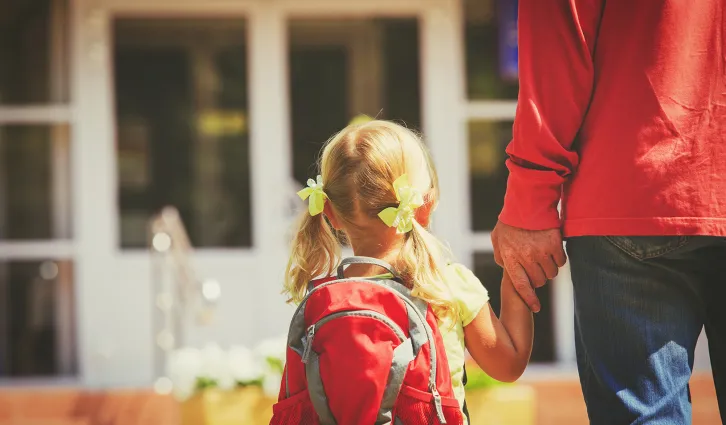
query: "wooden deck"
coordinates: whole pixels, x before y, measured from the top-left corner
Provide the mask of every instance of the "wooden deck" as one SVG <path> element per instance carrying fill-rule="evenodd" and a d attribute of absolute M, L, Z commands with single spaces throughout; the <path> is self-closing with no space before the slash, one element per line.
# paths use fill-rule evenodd
<path fill-rule="evenodd" d="M 528 382 L 536 389 L 537 399 L 537 425 L 579 425 L 588 423 L 585 405 L 582 396 L 579 383 L 572 380 L 565 380 L 559 381 L 549 380 L 540 382 Z M 692 406 L 693 414 L 693 425 L 717 425 L 721 423 L 712 376 L 708 374 L 700 374 L 694 376 L 691 381 Z"/>
<path fill-rule="evenodd" d="M 168 397 L 156 395 L 151 390 L 130 390 L 92 391 L 67 388 L 24 388 L 0 388 L 0 425 L 179 425 L 179 410 L 176 402 Z M 587 425 L 587 418 L 578 383 L 573 379 L 526 382 L 537 391 L 537 425 Z M 717 425 L 720 421 L 713 382 L 710 375 L 697 375 L 692 379 L 693 425 Z"/>

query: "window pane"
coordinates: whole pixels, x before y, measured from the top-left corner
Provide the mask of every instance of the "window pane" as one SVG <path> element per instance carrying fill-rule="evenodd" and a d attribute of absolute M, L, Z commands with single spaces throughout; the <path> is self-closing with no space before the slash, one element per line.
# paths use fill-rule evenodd
<path fill-rule="evenodd" d="M 73 297 L 73 276 L 72 263 L 65 261 L 52 261 L 0 262 L 0 377 L 34 377 L 72 375 L 76 373 L 75 331 Z"/>
<path fill-rule="evenodd" d="M 69 150 L 69 132 L 67 126 L 40 126 L 13 125 L 0 127 L 0 241 L 64 238 L 70 238 L 70 215 L 68 214 L 71 200 L 69 195 L 70 175 Z"/>
<path fill-rule="evenodd" d="M 471 121 L 468 126 L 469 136 L 469 155 L 472 228 L 476 231 L 488 231 L 492 230 L 502 209 L 508 173 L 505 163 L 506 157 L 505 149 L 512 137 L 512 121 L 480 121 Z"/>
<path fill-rule="evenodd" d="M 251 247 L 250 169 L 249 162 L 246 45 L 245 22 L 216 19 L 194 20 L 164 19 L 120 19 L 115 24 L 115 81 L 117 108 L 118 141 L 117 145 L 121 233 L 121 247 L 141 247 L 147 244 L 147 220 L 164 206 L 171 205 L 179 209 L 193 244 L 198 247 Z"/>
<path fill-rule="evenodd" d="M 534 315 L 535 335 L 531 362 L 555 362 L 554 337 L 554 316 L 551 291 L 552 285 L 548 284 L 536 291 L 542 307 L 540 313 Z M 502 277 L 502 269 L 496 264 L 492 253 L 486 252 L 474 253 L 474 273 L 482 282 L 489 292 L 490 302 L 495 313 L 499 316 L 501 304 L 501 293 L 500 289 Z"/>
<path fill-rule="evenodd" d="M 359 114 L 404 122 L 409 128 L 420 129 L 419 54 L 418 23 L 415 19 L 306 20 L 295 19 L 290 22 L 290 83 L 292 98 L 293 176 L 301 186 L 314 173 L 315 163 L 323 143 Z"/>
<path fill-rule="evenodd" d="M 68 56 L 67 52 L 68 30 L 66 10 L 67 2 L 55 0 L 31 0 L 19 1 L 0 1 L 0 65 L 0 104 L 46 103 L 51 102 L 66 102 L 68 85 L 67 70 Z"/>
<path fill-rule="evenodd" d="M 516 99 L 518 92 L 518 80 L 517 21 L 517 0 L 465 0 L 464 4 L 467 84 L 468 97 L 473 100 L 488 99 Z"/>

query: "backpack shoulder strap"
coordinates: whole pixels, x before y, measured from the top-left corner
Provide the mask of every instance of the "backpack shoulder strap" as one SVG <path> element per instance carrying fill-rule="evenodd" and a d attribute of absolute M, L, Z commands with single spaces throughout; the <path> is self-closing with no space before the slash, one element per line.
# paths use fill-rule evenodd
<path fill-rule="evenodd" d="M 399 278 L 398 274 L 391 265 L 379 259 L 370 257 L 358 256 L 351 256 L 353 257 L 348 257 L 342 260 L 337 270 L 337 278 L 342 279 L 345 277 L 344 274 L 345 267 L 350 265 L 357 264 L 365 264 L 374 265 L 382 268 L 387 270 L 395 278 Z"/>

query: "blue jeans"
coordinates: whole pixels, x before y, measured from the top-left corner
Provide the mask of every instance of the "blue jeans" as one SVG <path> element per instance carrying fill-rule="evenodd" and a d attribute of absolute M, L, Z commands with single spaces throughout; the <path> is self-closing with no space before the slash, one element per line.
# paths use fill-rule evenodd
<path fill-rule="evenodd" d="M 585 237 L 569 238 L 567 245 L 574 289 L 577 362 L 581 384 L 591 424 L 614 425 L 628 424 L 669 425 L 691 424 L 691 410 L 689 382 L 693 366 L 695 346 L 700 333 L 705 325 L 722 422 L 726 424 L 726 238 L 704 237 L 665 236 L 661 237 Z"/>

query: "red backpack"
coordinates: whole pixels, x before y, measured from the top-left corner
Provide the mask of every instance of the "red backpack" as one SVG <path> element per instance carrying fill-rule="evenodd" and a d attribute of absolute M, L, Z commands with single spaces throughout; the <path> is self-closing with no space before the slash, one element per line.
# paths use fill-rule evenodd
<path fill-rule="evenodd" d="M 274 405 L 271 425 L 357 425 L 385 424 L 398 425 L 463 424 L 463 415 L 453 392 L 446 354 L 433 311 L 424 301 L 413 297 L 389 265 L 379 260 L 365 257 L 353 257 L 343 260 L 337 271 L 337 276 L 311 282 L 307 295 L 295 312 L 289 329 L 286 362 L 278 403 Z M 387 269 L 394 279 L 370 278 L 343 278 L 344 266 L 357 263 L 371 264 Z"/>

